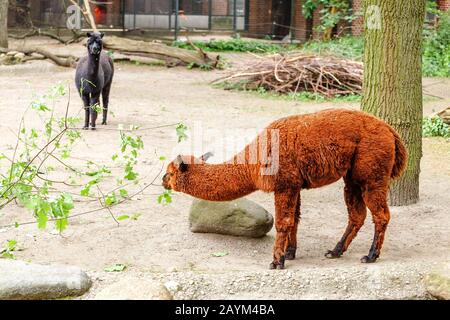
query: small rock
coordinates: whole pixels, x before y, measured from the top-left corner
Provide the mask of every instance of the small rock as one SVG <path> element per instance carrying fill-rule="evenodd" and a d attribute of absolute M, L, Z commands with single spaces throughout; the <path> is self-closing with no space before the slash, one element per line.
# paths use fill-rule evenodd
<path fill-rule="evenodd" d="M 17 51 L 10 51 L 5 54 L 8 56 L 14 56 L 20 52 Z"/>
<path fill-rule="evenodd" d="M 261 206 L 245 198 L 241 198 L 230 202 L 214 202 L 195 199 L 191 206 L 189 219 L 190 223 L 190 229 L 192 232 L 205 233 L 213 233 L 258 238 L 263 236 L 270 231 L 273 225 L 273 217 Z"/>
<path fill-rule="evenodd" d="M 172 281 L 168 281 L 164 284 L 167 289 L 172 292 L 178 292 L 181 288 L 181 286 L 175 281 L 174 281 L 170 280 Z"/>
<path fill-rule="evenodd" d="M 14 55 L 15 60 L 16 59 L 21 60 L 25 57 L 25 54 L 21 52 L 20 52 Z"/>
<path fill-rule="evenodd" d="M 172 296 L 166 287 L 157 282 L 145 279 L 134 277 L 127 277 L 103 289 L 95 296 L 94 300 L 173 300 Z"/>
<path fill-rule="evenodd" d="M 13 260 L 4 260 L 0 259 L 0 300 L 5 299 L 16 299 L 20 300 L 39 299 L 51 299 L 65 297 L 83 295 L 91 286 L 91 281 L 85 272 L 83 272 L 79 267 L 42 265 Z"/>
<path fill-rule="evenodd" d="M 444 300 L 450 300 L 450 261 L 449 263 L 444 264 L 439 267 L 433 272 L 429 274 L 425 277 L 425 282 L 428 293 L 437 299 Z"/>

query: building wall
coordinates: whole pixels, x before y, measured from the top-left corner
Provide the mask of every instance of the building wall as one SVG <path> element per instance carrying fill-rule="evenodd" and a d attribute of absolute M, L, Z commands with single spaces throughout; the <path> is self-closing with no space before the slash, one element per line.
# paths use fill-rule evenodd
<path fill-rule="evenodd" d="M 438 8 L 443 11 L 448 11 L 450 8 L 450 0 L 439 0 L 437 1 L 438 5 Z"/>
<path fill-rule="evenodd" d="M 272 6 L 272 0 L 249 0 L 249 15 L 248 30 L 249 36 L 259 37 L 263 37 L 264 35 L 271 34 L 272 28 L 272 14 L 271 10 Z"/>
<path fill-rule="evenodd" d="M 361 16 L 356 19 L 352 21 L 352 34 L 355 35 L 360 35 L 363 33 L 364 29 L 364 23 L 362 15 L 362 10 L 363 0 L 353 0 L 353 14 L 361 14 Z"/>

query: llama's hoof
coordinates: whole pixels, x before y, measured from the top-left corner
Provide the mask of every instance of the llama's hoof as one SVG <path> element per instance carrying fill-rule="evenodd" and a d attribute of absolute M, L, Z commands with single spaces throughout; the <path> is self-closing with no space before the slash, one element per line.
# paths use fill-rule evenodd
<path fill-rule="evenodd" d="M 90 129 L 88 128 L 90 127 L 85 126 L 81 129 L 86 130 Z"/>
<path fill-rule="evenodd" d="M 274 269 L 283 270 L 285 268 L 284 265 L 278 264 L 272 262 L 269 267 L 269 269 L 274 270 Z"/>
<path fill-rule="evenodd" d="M 107 125 L 107 123 L 108 122 L 104 121 L 100 124 L 105 125 Z"/>
<path fill-rule="evenodd" d="M 271 270 L 276 269 L 281 270 L 285 268 L 284 263 L 285 265 L 285 256 L 281 256 L 283 257 L 280 257 L 279 261 L 275 261 L 271 263 L 269 267 Z"/>
<path fill-rule="evenodd" d="M 325 257 L 329 259 L 334 259 L 339 258 L 341 257 L 341 253 L 338 253 L 334 251 L 330 250 L 328 250 L 326 254 L 325 252 Z"/>
<path fill-rule="evenodd" d="M 285 259 L 288 260 L 294 260 L 296 256 L 296 248 L 292 247 L 288 247 L 285 254 Z"/>
<path fill-rule="evenodd" d="M 91 130 L 96 130 L 96 127 L 91 127 Z"/>
<path fill-rule="evenodd" d="M 373 256 L 375 257 L 363 256 L 360 261 L 362 262 L 360 263 L 374 263 L 377 259 L 379 257 Z"/>

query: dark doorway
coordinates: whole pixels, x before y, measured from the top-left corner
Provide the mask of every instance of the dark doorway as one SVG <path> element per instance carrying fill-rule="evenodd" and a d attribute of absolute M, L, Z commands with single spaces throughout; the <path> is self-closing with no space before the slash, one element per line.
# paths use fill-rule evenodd
<path fill-rule="evenodd" d="M 273 27 L 273 36 L 278 39 L 282 39 L 290 33 L 291 19 L 291 9 L 292 3 L 291 5 L 292 0 L 272 0 L 272 15 L 274 24 Z"/>

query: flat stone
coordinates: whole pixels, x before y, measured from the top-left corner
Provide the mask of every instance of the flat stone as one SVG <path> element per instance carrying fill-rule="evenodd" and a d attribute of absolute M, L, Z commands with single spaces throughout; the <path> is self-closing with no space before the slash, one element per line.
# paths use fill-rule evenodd
<path fill-rule="evenodd" d="M 214 202 L 196 199 L 192 203 L 189 216 L 190 228 L 191 232 L 206 233 L 211 233 L 258 238 L 263 236 L 270 231 L 273 225 L 273 218 L 271 214 L 261 206 L 245 198 L 241 198 L 230 202 Z"/>
<path fill-rule="evenodd" d="M 173 300 L 172 296 L 165 286 L 155 281 L 134 277 L 127 277 L 111 285 L 106 287 L 97 294 L 94 299 L 97 300 Z"/>
<path fill-rule="evenodd" d="M 7 259 L 0 259 L 0 300 L 9 299 L 27 300 L 30 299 L 49 299 L 83 295 L 91 286 L 91 281 L 87 274 L 77 267 L 71 266 L 42 265 Z"/>

